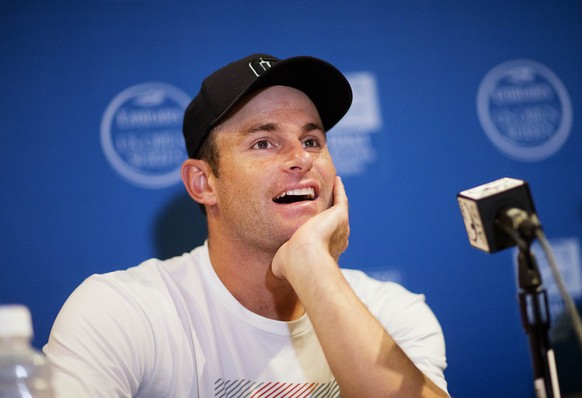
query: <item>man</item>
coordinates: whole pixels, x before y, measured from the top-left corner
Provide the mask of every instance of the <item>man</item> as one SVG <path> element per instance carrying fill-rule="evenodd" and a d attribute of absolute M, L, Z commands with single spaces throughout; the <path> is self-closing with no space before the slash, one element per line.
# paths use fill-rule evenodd
<path fill-rule="evenodd" d="M 151 260 L 125 271 L 89 277 L 70 297 L 57 318 L 45 351 L 55 367 L 55 387 L 61 397 L 339 397 L 419 397 L 446 396 L 444 343 L 440 326 L 420 296 L 408 292 L 396 284 L 376 282 L 358 271 L 340 270 L 337 260 L 349 243 L 348 200 L 327 148 L 326 133 L 347 111 L 353 98 L 347 80 L 334 66 L 312 57 L 297 57 L 281 60 L 265 54 L 256 54 L 229 64 L 208 77 L 184 114 L 184 132 L 189 158 L 182 166 L 182 177 L 189 195 L 204 208 L 208 225 L 208 239 L 204 246 L 167 261 Z"/>

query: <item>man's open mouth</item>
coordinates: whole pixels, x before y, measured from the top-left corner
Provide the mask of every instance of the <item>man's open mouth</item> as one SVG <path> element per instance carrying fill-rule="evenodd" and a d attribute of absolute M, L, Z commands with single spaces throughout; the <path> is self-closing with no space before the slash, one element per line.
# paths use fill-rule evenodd
<path fill-rule="evenodd" d="M 307 200 L 311 200 L 315 199 L 315 192 L 313 187 L 309 187 L 307 188 L 295 189 L 284 192 L 273 199 L 274 202 L 280 204 L 287 204 L 294 203 Z"/>

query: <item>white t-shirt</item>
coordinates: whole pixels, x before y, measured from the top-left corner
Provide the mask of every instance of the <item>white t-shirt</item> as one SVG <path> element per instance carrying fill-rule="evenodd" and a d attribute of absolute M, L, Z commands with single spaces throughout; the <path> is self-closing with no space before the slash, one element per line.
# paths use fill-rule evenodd
<path fill-rule="evenodd" d="M 326 361 L 308 316 L 304 315 L 296 321 L 285 322 L 264 318 L 244 308 L 222 284 L 210 263 L 207 244 L 183 255 L 164 261 L 153 259 L 127 270 L 89 277 L 71 295 L 59 313 L 44 351 L 54 366 L 54 386 L 58 397 L 201 397 L 339 397 L 339 389 Z M 376 281 L 356 270 L 343 270 L 345 277 L 355 292 L 417 366 L 440 387 L 447 390 L 443 372 L 446 365 L 444 341 L 440 326 L 421 295 L 412 294 L 397 284 Z"/>

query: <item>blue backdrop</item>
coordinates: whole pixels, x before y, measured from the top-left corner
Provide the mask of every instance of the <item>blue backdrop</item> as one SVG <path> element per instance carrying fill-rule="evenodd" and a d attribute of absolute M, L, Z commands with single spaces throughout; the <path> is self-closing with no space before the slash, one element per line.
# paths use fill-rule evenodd
<path fill-rule="evenodd" d="M 446 374 L 453 397 L 532 397 L 532 374 L 527 339 L 520 324 L 512 249 L 491 256 L 470 247 L 455 196 L 460 191 L 506 176 L 528 180 L 545 230 L 554 246 L 570 292 L 580 305 L 582 294 L 580 243 L 582 236 L 582 136 L 577 118 L 582 106 L 582 4 L 578 1 L 374 1 L 200 2 L 184 0 L 117 0 L 59 1 L 5 0 L 0 4 L 1 176 L 0 303 L 19 302 L 32 308 L 37 346 L 45 344 L 52 322 L 69 293 L 88 275 L 132 266 L 150 257 L 168 257 L 190 249 L 205 239 L 204 218 L 176 180 L 176 168 L 185 156 L 178 130 L 184 102 L 197 93 L 201 79 L 220 65 L 253 52 L 266 52 L 281 57 L 308 54 L 329 60 L 347 74 L 355 89 L 354 109 L 330 135 L 332 152 L 348 189 L 353 233 L 340 265 L 399 281 L 412 291 L 425 293 L 446 334 L 449 365 Z M 580 391 L 582 360 L 552 281 L 547 277 L 555 323 L 552 334 L 564 391 Z"/>

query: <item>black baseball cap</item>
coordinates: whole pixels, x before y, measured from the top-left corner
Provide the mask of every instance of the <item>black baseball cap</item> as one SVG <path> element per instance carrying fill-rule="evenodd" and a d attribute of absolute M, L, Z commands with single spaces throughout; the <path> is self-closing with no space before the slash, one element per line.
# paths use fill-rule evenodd
<path fill-rule="evenodd" d="M 211 129 L 225 119 L 236 104 L 248 95 L 259 89 L 276 85 L 293 87 L 305 93 L 315 105 L 321 117 L 324 129 L 328 131 L 346 114 L 352 102 L 352 90 L 346 78 L 337 68 L 322 60 L 308 56 L 293 57 L 282 60 L 267 54 L 253 54 L 229 64 L 208 76 L 202 83 L 199 93 L 190 103 L 185 112 L 183 124 L 183 132 L 189 158 L 196 158 L 199 150 Z"/>

